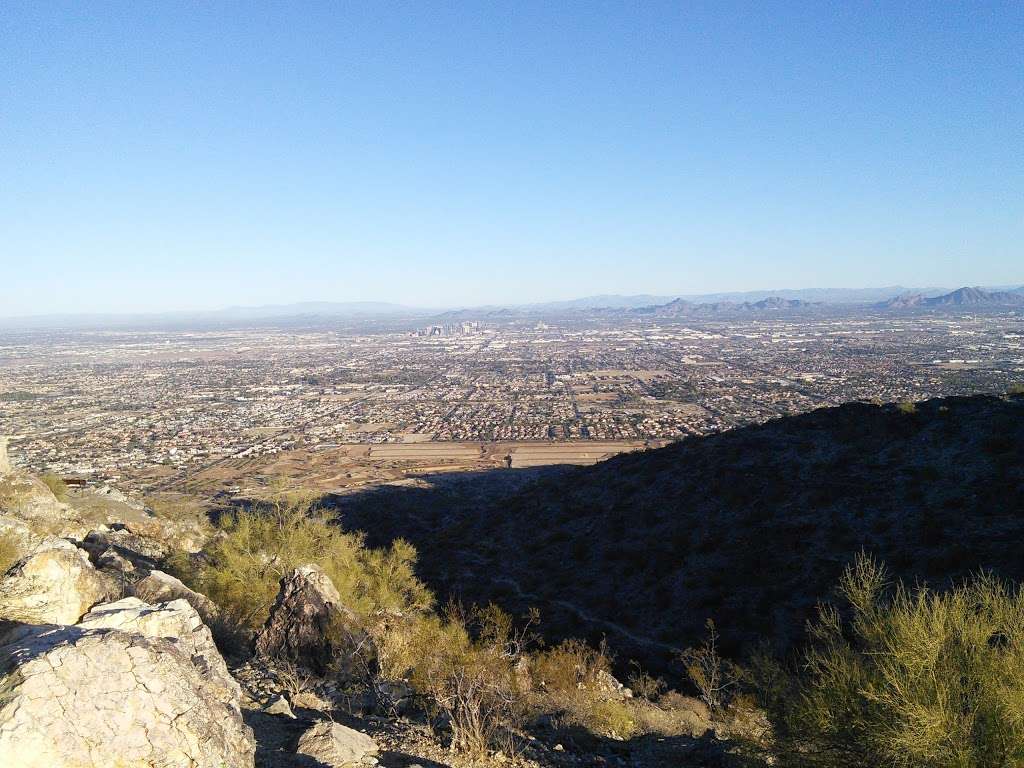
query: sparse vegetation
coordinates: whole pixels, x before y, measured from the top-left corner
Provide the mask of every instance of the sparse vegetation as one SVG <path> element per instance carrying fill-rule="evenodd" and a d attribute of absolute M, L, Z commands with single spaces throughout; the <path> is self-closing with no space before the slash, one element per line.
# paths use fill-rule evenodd
<path fill-rule="evenodd" d="M 738 671 L 732 664 L 721 657 L 718 647 L 719 634 L 713 620 L 709 618 L 706 622 L 707 635 L 703 643 L 699 646 L 686 649 L 680 655 L 680 659 L 690 680 L 697 689 L 701 700 L 714 712 L 721 710 L 726 702 L 727 695 L 736 687 L 739 677 Z"/>
<path fill-rule="evenodd" d="M 168 495 L 161 496 L 149 496 L 145 498 L 145 505 L 159 518 L 177 522 L 184 521 L 204 521 L 205 517 L 201 512 L 199 506 L 192 500 L 178 496 Z"/>
<path fill-rule="evenodd" d="M 665 680 L 659 677 L 655 677 L 644 671 L 638 662 L 633 660 L 630 665 L 632 670 L 627 679 L 628 685 L 635 695 L 653 702 L 667 687 Z"/>
<path fill-rule="evenodd" d="M 611 671 L 614 660 L 605 644 L 594 648 L 579 640 L 571 639 L 535 655 L 531 665 L 533 683 L 537 693 L 536 709 L 559 712 L 563 723 L 582 727 L 598 735 L 622 739 L 632 737 L 640 729 L 633 705 L 613 688 L 614 682 Z"/>
<path fill-rule="evenodd" d="M 428 697 L 432 708 L 450 723 L 453 747 L 472 757 L 482 757 L 496 744 L 502 730 L 520 724 L 525 713 L 525 690 L 517 675 L 517 666 L 524 656 L 528 629 L 516 631 L 510 617 L 495 606 L 465 612 L 453 605 L 446 609 L 443 616 L 421 621 L 414 646 L 411 680 L 417 690 Z"/>
<path fill-rule="evenodd" d="M 65 481 L 58 474 L 48 471 L 42 473 L 39 477 L 41 481 L 45 484 L 59 501 L 63 502 L 67 501 L 68 487 Z"/>
<path fill-rule="evenodd" d="M 870 765 L 986 768 L 1019 765 L 1024 758 L 1024 594 L 985 573 L 949 591 L 935 592 L 923 587 L 911 591 L 901 584 L 889 585 L 884 567 L 863 554 L 846 571 L 839 586 L 846 607 L 821 606 L 818 619 L 811 627 L 811 644 L 789 684 L 775 687 L 773 711 L 781 766 L 836 766 Z"/>

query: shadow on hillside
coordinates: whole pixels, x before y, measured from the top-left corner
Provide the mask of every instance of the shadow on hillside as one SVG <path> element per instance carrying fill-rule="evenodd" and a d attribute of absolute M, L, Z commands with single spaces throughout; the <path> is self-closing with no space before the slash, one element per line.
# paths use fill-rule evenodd
<path fill-rule="evenodd" d="M 982 568 L 1018 582 L 1024 578 L 1018 543 L 1024 539 L 1024 397 L 950 397 L 903 406 L 853 403 L 676 443 L 665 448 L 621 455 L 594 466 L 442 473 L 324 498 L 345 529 L 364 531 L 370 546 L 384 546 L 401 537 L 419 551 L 417 573 L 443 601 L 494 602 L 516 616 L 535 606 L 541 613 L 541 629 L 549 643 L 573 636 L 596 643 L 605 637 L 621 659 L 636 658 L 657 675 L 674 672 L 675 649 L 701 642 L 709 616 L 719 625 L 723 652 L 735 658 L 767 637 L 782 651 L 803 640 L 805 623 L 820 600 L 831 598 L 844 567 L 863 549 L 887 563 L 894 578 L 941 588 Z"/>

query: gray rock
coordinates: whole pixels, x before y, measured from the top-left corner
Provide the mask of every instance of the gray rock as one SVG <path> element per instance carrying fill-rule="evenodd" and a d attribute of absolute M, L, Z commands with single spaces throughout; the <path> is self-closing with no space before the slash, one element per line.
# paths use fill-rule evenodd
<path fill-rule="evenodd" d="M 355 765 L 375 757 L 379 751 L 377 743 L 368 735 L 336 723 L 322 721 L 311 727 L 300 737 L 296 753 L 311 757 L 332 768 Z"/>
<path fill-rule="evenodd" d="M 133 564 L 118 553 L 114 548 L 110 547 L 105 550 L 96 557 L 96 566 L 104 571 L 112 572 L 124 577 L 129 577 L 137 571 Z"/>
<path fill-rule="evenodd" d="M 76 626 L 18 626 L 0 642 L 0 666 L 9 672 L 0 706 L 0 765 L 32 768 L 253 768 L 255 745 L 251 731 L 243 722 L 239 706 L 239 689 L 213 645 L 208 629 L 185 600 L 154 606 L 129 598 L 94 609 Z"/>
<path fill-rule="evenodd" d="M 195 609 L 183 599 L 154 604 L 146 603 L 135 597 L 128 597 L 115 602 L 100 605 L 82 617 L 77 626 L 83 629 L 117 629 L 122 631 L 139 633 L 147 637 L 169 638 L 184 647 L 198 667 L 226 687 L 236 697 L 240 695 L 240 688 L 229 673 L 208 629 Z"/>
<path fill-rule="evenodd" d="M 283 696 L 279 696 L 262 709 L 264 713 L 275 715 L 283 715 L 292 719 L 297 719 L 287 699 Z"/>
<path fill-rule="evenodd" d="M 122 526 L 102 530 L 98 529 L 90 531 L 84 538 L 80 546 L 87 551 L 94 560 L 107 550 L 113 550 L 130 561 L 137 567 L 150 568 L 167 554 L 167 548 L 152 538 L 135 534 Z"/>
<path fill-rule="evenodd" d="M 317 565 L 305 565 L 292 570 L 281 579 L 279 592 L 268 618 L 256 638 L 255 649 L 258 656 L 270 660 L 282 660 L 304 668 L 322 676 L 339 657 L 344 658 L 349 648 L 339 646 L 358 645 L 358 623 L 353 613 L 343 606 L 339 595 L 331 580 Z"/>

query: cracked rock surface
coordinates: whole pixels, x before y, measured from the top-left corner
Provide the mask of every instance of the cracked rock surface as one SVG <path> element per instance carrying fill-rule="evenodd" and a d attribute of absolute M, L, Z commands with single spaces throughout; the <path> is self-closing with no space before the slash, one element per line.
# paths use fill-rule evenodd
<path fill-rule="evenodd" d="M 134 597 L 96 607 L 75 626 L 15 625 L 0 636 L 0 667 L 5 677 L 0 698 L 0 765 L 32 768 L 253 768 L 255 745 L 251 730 L 243 723 L 239 705 L 239 689 L 214 646 L 210 633 L 194 610 L 184 599 L 150 606 Z"/>
<path fill-rule="evenodd" d="M 265 624 L 256 637 L 255 646 L 257 656 L 264 659 L 288 661 L 320 675 L 325 674 L 341 650 L 334 645 L 347 638 L 342 629 L 356 624 L 353 614 L 342 604 L 338 591 L 324 571 L 316 565 L 309 564 L 290 570 L 281 580 L 278 594 Z"/>

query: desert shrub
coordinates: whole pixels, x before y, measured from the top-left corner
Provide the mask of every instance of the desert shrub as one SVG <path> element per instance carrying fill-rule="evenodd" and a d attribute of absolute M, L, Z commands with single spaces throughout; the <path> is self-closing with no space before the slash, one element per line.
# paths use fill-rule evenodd
<path fill-rule="evenodd" d="M 701 646 L 691 647 L 681 652 L 680 659 L 689 679 L 697 689 L 700 699 L 714 712 L 722 709 L 730 692 L 737 686 L 740 675 L 738 669 L 720 655 L 718 647 L 719 634 L 713 620 L 709 618 L 706 622 L 707 635 Z"/>
<path fill-rule="evenodd" d="M 0 535 L 0 575 L 5 572 L 19 559 L 20 555 L 18 548 L 13 540 L 9 536 Z"/>
<path fill-rule="evenodd" d="M 68 486 L 60 476 L 52 472 L 48 471 L 42 473 L 39 478 L 50 490 L 59 501 L 63 502 L 67 500 Z"/>
<path fill-rule="evenodd" d="M 652 676 L 644 670 L 636 660 L 630 662 L 631 671 L 627 678 L 627 684 L 634 694 L 649 701 L 654 701 L 668 687 L 662 678 Z"/>
<path fill-rule="evenodd" d="M 811 644 L 802 658 L 787 695 L 776 697 L 772 712 L 780 753 L 779 764 L 794 766 L 834 766 L 871 765 L 977 768 L 1018 765 L 1024 760 L 1024 594 L 985 574 L 944 593 L 888 585 L 885 568 L 863 554 L 845 571 L 839 590 L 847 605 L 843 612 L 832 606 L 822 606 L 811 628 Z"/>
<path fill-rule="evenodd" d="M 397 541 L 386 550 L 366 549 L 362 535 L 343 531 L 318 512 L 309 496 L 282 493 L 255 508 L 224 515 L 218 523 L 219 534 L 213 537 L 197 567 L 177 561 L 179 578 L 211 598 L 221 609 L 225 619 L 243 629 L 257 629 L 266 619 L 283 575 L 297 566 L 310 563 L 320 566 L 331 579 L 347 607 L 364 617 L 380 611 L 416 612 L 429 608 L 432 602 L 430 591 L 414 576 L 415 551 L 407 542 Z"/>
<path fill-rule="evenodd" d="M 908 415 L 916 413 L 917 407 L 913 401 L 900 401 L 896 407 L 898 412 L 904 415 Z"/>
<path fill-rule="evenodd" d="M 194 522 L 200 524 L 206 524 L 206 519 L 201 510 L 200 506 L 194 501 L 184 497 L 167 494 L 158 496 L 148 496 L 144 499 L 146 507 L 150 509 L 156 517 L 176 522 Z"/>
<path fill-rule="evenodd" d="M 636 733 L 639 727 L 634 705 L 609 686 L 613 679 L 611 672 L 614 660 L 603 642 L 595 648 L 580 640 L 569 639 L 554 647 L 535 654 L 531 661 L 531 678 L 535 693 L 533 708 L 537 713 L 555 711 L 559 713 L 559 720 L 565 723 L 582 727 L 597 735 L 628 738 Z"/>
<path fill-rule="evenodd" d="M 636 709 L 630 701 L 614 698 L 591 697 L 587 701 L 586 709 L 577 710 L 577 714 L 582 712 L 585 716 L 580 723 L 593 733 L 618 739 L 628 739 L 637 734 L 640 727 Z"/>
<path fill-rule="evenodd" d="M 601 673 L 610 673 L 613 661 L 604 645 L 596 649 L 577 639 L 569 639 L 559 645 L 536 654 L 531 665 L 531 674 L 535 688 L 554 693 L 574 692 L 582 688 L 595 688 Z"/>
<path fill-rule="evenodd" d="M 483 757 L 490 747 L 496 746 L 503 731 L 520 723 L 526 711 L 525 692 L 517 674 L 517 667 L 525 652 L 526 630 L 516 631 L 510 617 L 495 606 L 467 611 L 451 604 L 441 616 L 426 617 L 418 623 L 410 648 L 410 679 L 415 689 L 427 699 L 431 708 L 447 720 L 451 729 L 452 747 L 474 758 Z"/>

